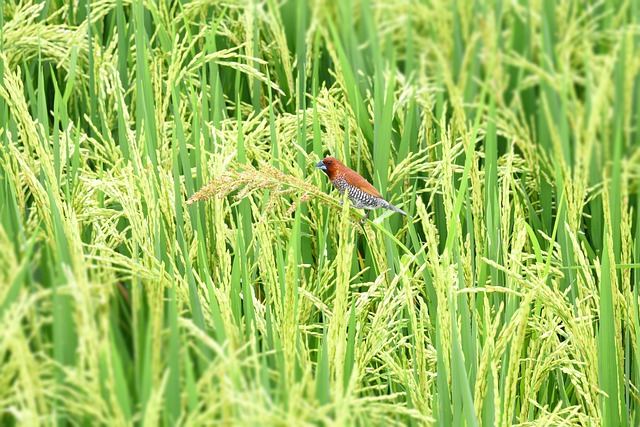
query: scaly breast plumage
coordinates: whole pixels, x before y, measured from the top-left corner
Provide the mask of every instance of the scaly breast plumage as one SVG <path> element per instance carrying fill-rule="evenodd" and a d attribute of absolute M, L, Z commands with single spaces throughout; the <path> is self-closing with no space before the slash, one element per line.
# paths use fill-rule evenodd
<path fill-rule="evenodd" d="M 342 196 L 346 190 L 349 199 L 354 208 L 361 209 L 374 209 L 385 206 L 383 199 L 378 198 L 364 191 L 357 187 L 350 185 L 343 176 L 335 178 L 332 182 L 335 188 L 339 191 Z"/>
<path fill-rule="evenodd" d="M 334 186 L 340 193 L 340 194 L 344 194 L 345 191 L 349 185 L 342 175 L 340 176 L 331 181 Z"/>
<path fill-rule="evenodd" d="M 355 208 L 373 209 L 379 207 L 379 199 L 371 195 L 356 187 L 350 186 L 348 188 L 348 196 Z"/>

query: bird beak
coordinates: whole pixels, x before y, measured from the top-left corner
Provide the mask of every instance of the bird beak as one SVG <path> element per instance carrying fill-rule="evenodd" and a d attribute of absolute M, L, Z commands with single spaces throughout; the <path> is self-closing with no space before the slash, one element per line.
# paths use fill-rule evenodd
<path fill-rule="evenodd" d="M 317 163 L 316 168 L 320 169 L 324 171 L 328 170 L 327 169 L 326 165 L 322 162 L 324 161 L 321 161 Z"/>

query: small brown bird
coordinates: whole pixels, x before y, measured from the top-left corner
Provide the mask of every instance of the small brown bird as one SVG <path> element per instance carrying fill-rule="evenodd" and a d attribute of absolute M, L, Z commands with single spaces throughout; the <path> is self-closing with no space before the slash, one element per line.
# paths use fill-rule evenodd
<path fill-rule="evenodd" d="M 331 182 L 341 195 L 346 191 L 349 199 L 353 206 L 358 209 L 364 209 L 366 212 L 363 222 L 364 223 L 368 217 L 371 210 L 379 208 L 385 208 L 399 213 L 406 216 L 405 212 L 386 201 L 377 189 L 372 186 L 368 181 L 356 172 L 346 166 L 339 160 L 333 157 L 326 157 L 317 164 L 316 167 L 326 173 Z"/>

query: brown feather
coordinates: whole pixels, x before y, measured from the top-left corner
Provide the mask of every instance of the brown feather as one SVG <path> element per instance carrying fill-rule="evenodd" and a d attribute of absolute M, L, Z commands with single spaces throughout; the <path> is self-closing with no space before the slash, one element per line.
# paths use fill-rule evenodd
<path fill-rule="evenodd" d="M 326 168 L 325 172 L 327 175 L 330 181 L 333 181 L 336 177 L 337 174 L 342 172 L 343 168 L 347 167 L 335 157 L 327 157 L 322 160 Z"/>
<path fill-rule="evenodd" d="M 355 171 L 349 168 L 340 161 L 334 157 L 328 157 L 322 160 L 326 167 L 326 173 L 331 181 L 343 175 L 348 184 L 357 188 L 375 197 L 383 198 L 380 192 L 364 178 Z"/>
<path fill-rule="evenodd" d="M 382 198 L 381 193 L 371 184 L 363 177 L 353 170 L 345 166 L 345 178 L 348 184 L 358 188 L 366 193 L 378 198 Z"/>

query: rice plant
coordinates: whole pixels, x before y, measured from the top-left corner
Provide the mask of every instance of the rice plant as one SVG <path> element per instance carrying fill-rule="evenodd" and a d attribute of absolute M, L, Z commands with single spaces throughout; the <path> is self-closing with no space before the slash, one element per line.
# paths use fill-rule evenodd
<path fill-rule="evenodd" d="M 444 0 L 344 1 L 273 0 L 180 2 L 129 0 L 60 1 L 5 0 L 0 7 L 0 425 L 239 425 L 640 426 L 639 282 L 640 252 L 640 3 L 633 1 L 540 0 L 453 2 Z M 313 166 L 326 155 L 333 155 L 365 177 L 408 217 L 377 210 L 366 223 Z"/>

